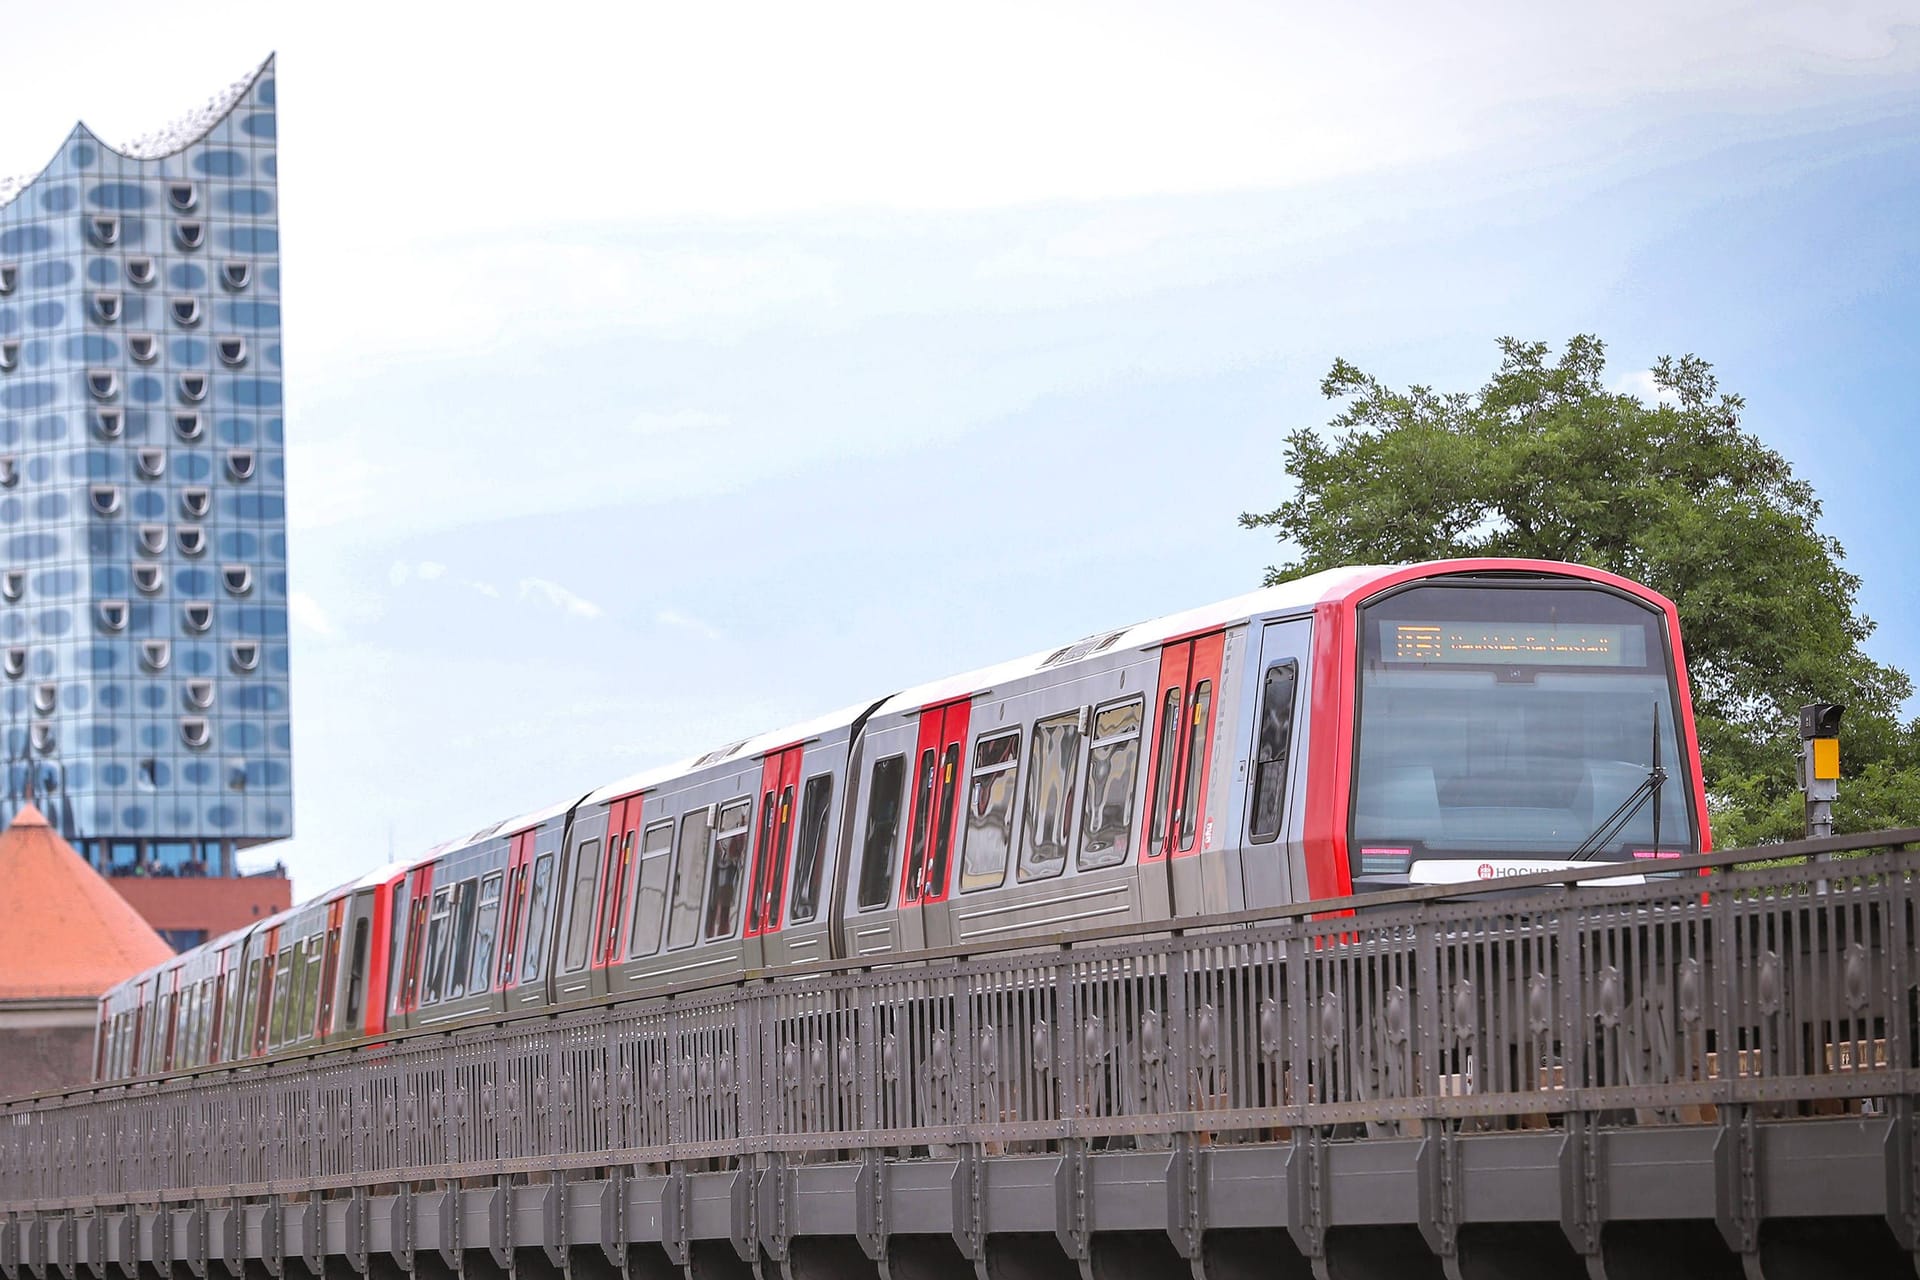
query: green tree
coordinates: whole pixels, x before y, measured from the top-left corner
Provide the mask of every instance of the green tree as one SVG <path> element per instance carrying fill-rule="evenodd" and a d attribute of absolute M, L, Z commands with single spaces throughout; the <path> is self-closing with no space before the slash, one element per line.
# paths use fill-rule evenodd
<path fill-rule="evenodd" d="M 1273 511 L 1241 515 L 1244 527 L 1272 529 L 1292 558 L 1268 570 L 1269 585 L 1338 565 L 1484 555 L 1535 557 L 1588 564 L 1643 582 L 1676 601 L 1682 620 L 1716 842 L 1725 848 L 1800 835 L 1802 815 L 1794 764 L 1798 706 L 1814 699 L 1847 702 L 1842 739 L 1845 774 L 1835 818 L 1838 831 L 1920 823 L 1920 722 L 1903 720 L 1901 708 L 1913 689 L 1905 672 L 1869 658 L 1862 647 L 1875 625 L 1855 608 L 1860 579 L 1845 568 L 1841 544 L 1819 531 L 1820 502 L 1782 456 L 1740 426 L 1744 400 L 1720 389 L 1708 363 L 1696 357 L 1662 358 L 1654 368 L 1655 403 L 1606 389 L 1604 343 L 1583 334 L 1555 356 L 1546 343 L 1502 339 L 1500 368 L 1474 393 L 1392 388 L 1341 359 L 1321 384 L 1323 394 L 1343 405 L 1326 429 L 1299 429 L 1286 436 L 1284 458 L 1293 493 Z"/>

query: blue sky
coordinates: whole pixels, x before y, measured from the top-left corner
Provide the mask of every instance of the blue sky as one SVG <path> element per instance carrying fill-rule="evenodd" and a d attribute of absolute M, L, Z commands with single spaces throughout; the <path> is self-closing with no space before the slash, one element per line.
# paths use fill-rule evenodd
<path fill-rule="evenodd" d="M 1490 2 L 1465 15 L 1425 5 L 1060 5 L 543 7 L 537 25 L 490 24 L 458 9 L 336 6 L 312 18 L 255 5 L 41 7 L 7 15 L 16 55 L 0 87 L 0 173 L 36 169 L 79 117 L 111 140 L 146 132 L 279 50 L 298 836 L 281 848 L 301 891 L 644 767 L 897 687 L 1248 589 L 1276 549 L 1234 521 L 1285 496 L 1281 435 L 1331 416 L 1316 386 L 1337 355 L 1395 382 L 1468 389 L 1492 370 L 1497 336 L 1603 335 L 1625 388 L 1661 353 L 1698 352 L 1749 402 L 1747 423 L 1816 485 L 1880 627 L 1873 654 L 1920 670 L 1920 608 L 1911 597 L 1920 252 L 1920 32 L 1906 3 L 1810 6 L 1708 0 L 1594 10 Z"/>

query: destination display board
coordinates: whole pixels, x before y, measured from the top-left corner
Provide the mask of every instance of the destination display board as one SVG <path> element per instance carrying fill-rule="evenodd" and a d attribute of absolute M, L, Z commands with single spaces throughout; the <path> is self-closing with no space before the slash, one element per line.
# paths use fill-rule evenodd
<path fill-rule="evenodd" d="M 1560 624 L 1465 621 L 1383 621 L 1381 651 L 1388 662 L 1462 665 L 1626 667 L 1644 667 L 1646 659 L 1646 632 L 1642 626 L 1584 623 Z"/>

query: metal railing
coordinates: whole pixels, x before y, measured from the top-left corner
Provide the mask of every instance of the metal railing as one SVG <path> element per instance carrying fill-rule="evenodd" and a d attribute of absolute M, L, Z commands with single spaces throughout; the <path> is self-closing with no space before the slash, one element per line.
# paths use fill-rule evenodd
<path fill-rule="evenodd" d="M 577 1170 L 714 1168 L 773 1153 L 790 1162 L 981 1154 L 1271 1142 L 1302 1126 L 1343 1138 L 1400 1137 L 1439 1121 L 1464 1131 L 1549 1128 L 1573 1113 L 1598 1126 L 1700 1125 L 1731 1104 L 1763 1117 L 1873 1112 L 1920 1086 L 1915 983 L 1920 980 L 1920 856 L 1884 851 L 1920 841 L 1910 829 L 1659 863 L 1679 875 L 1629 887 L 1578 884 L 1622 870 L 1609 864 L 1506 881 L 1486 892 L 1447 887 L 1186 922 L 1178 932 L 1109 929 L 1089 937 L 816 969 L 316 1052 L 288 1061 L 0 1104 L 0 1208 L 22 1211 L 307 1194 L 387 1184 Z M 1864 854 L 1843 860 L 1736 870 L 1742 861 L 1823 852 Z"/>

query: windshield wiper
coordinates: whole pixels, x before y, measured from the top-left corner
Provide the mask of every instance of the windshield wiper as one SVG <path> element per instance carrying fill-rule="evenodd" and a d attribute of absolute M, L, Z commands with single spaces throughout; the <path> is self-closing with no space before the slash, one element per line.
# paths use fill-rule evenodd
<path fill-rule="evenodd" d="M 1660 846 L 1662 810 L 1662 793 L 1669 776 L 1660 761 L 1660 707 L 1657 701 L 1653 704 L 1652 737 L 1652 751 L 1647 776 L 1621 803 L 1569 856 L 1574 861 L 1590 860 L 1593 855 L 1622 835 L 1628 824 L 1648 801 L 1652 802 L 1653 851 L 1657 857 Z"/>

